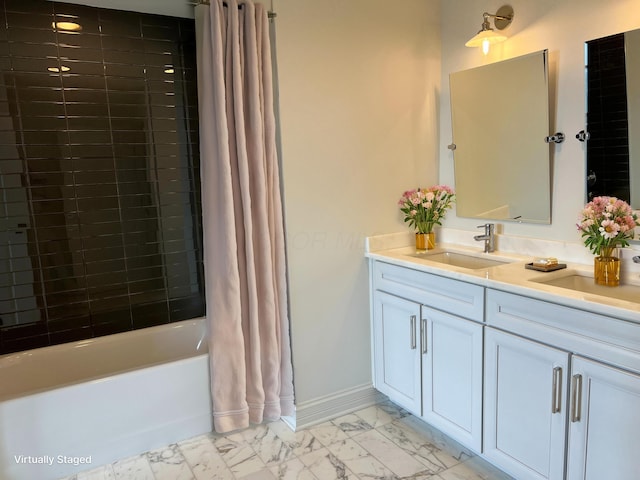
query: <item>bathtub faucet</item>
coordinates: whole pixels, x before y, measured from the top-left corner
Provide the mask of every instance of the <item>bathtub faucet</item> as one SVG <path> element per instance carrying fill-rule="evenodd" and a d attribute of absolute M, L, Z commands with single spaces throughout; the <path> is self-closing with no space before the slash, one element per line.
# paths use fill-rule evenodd
<path fill-rule="evenodd" d="M 484 253 L 489 253 L 494 252 L 495 248 L 495 224 L 491 223 L 487 223 L 476 228 L 484 228 L 484 234 L 474 236 L 474 240 L 479 241 L 484 241 Z"/>

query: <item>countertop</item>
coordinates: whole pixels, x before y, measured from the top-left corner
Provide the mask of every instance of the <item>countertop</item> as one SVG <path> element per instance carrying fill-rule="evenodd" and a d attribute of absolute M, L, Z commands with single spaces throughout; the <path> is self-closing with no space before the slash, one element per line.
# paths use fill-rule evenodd
<path fill-rule="evenodd" d="M 423 254 L 417 254 L 414 246 L 373 250 L 367 249 L 365 254 L 368 258 L 441 276 L 529 297 L 566 306 L 613 317 L 640 324 L 640 282 L 636 285 L 626 281 L 638 290 L 637 302 L 613 297 L 616 287 L 593 286 L 595 293 L 585 293 L 580 291 L 539 282 L 575 274 L 585 276 L 592 276 L 594 266 L 568 262 L 558 259 L 560 263 L 566 263 L 568 268 L 549 272 L 542 272 L 525 268 L 525 264 L 533 262 L 533 257 L 504 252 L 482 253 L 482 249 L 453 244 L 443 243 Z M 429 260 L 429 255 L 446 251 L 489 259 L 510 262 L 495 266 L 472 270 Z"/>

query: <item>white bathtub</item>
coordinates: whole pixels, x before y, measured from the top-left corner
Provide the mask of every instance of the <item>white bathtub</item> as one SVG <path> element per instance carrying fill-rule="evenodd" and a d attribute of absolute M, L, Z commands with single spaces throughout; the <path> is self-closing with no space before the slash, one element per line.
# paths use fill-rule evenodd
<path fill-rule="evenodd" d="M 208 358 L 204 319 L 197 319 L 82 341 L 0 356 L 0 480 L 55 479 L 210 431 L 212 426 L 208 372 Z"/>

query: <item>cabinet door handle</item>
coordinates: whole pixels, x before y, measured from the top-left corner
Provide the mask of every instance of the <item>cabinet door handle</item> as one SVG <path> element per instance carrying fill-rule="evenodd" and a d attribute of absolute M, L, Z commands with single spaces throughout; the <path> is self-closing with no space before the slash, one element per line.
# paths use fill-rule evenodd
<path fill-rule="evenodd" d="M 411 317 L 410 315 L 410 348 L 412 349 L 416 349 L 416 315 L 412 315 Z"/>
<path fill-rule="evenodd" d="M 572 385 L 571 420 L 573 423 L 581 421 L 582 397 L 582 375 L 577 374 L 572 376 Z"/>
<path fill-rule="evenodd" d="M 552 399 L 552 412 L 553 414 L 561 412 L 562 394 L 562 367 L 555 367 L 553 370 L 553 376 Z"/>
<path fill-rule="evenodd" d="M 422 354 L 426 354 L 428 350 L 427 345 L 427 320 L 428 319 L 424 318 L 421 321 L 421 336 L 422 350 Z"/>

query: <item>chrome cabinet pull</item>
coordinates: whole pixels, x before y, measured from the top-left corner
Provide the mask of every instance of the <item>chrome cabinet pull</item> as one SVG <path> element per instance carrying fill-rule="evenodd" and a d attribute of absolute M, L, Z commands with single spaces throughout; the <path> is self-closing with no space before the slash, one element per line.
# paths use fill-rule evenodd
<path fill-rule="evenodd" d="M 416 316 L 411 314 L 410 319 L 410 348 L 412 349 L 416 349 Z"/>
<path fill-rule="evenodd" d="M 421 336 L 422 350 L 422 354 L 426 354 L 428 350 L 427 345 L 427 320 L 428 319 L 424 318 L 421 321 Z"/>
<path fill-rule="evenodd" d="M 572 385 L 571 420 L 573 423 L 581 421 L 582 397 L 582 375 L 577 374 L 572 376 Z"/>
<path fill-rule="evenodd" d="M 553 414 L 561 412 L 562 394 L 562 367 L 555 367 L 553 370 L 553 376 L 552 399 L 552 412 Z"/>

